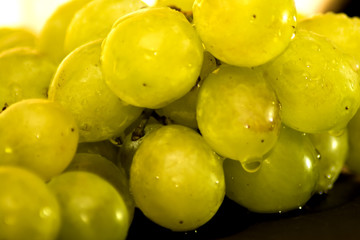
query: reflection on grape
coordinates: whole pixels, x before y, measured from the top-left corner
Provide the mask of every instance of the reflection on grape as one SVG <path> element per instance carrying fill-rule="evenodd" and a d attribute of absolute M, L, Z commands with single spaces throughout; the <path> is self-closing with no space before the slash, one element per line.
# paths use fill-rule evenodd
<path fill-rule="evenodd" d="M 21 168 L 6 166 L 0 166 L 0 239 L 9 240 L 32 239 L 51 240 L 55 240 L 59 231 L 61 219 L 61 214 L 59 205 L 57 200 L 40 177 L 31 172 Z"/>
<path fill-rule="evenodd" d="M 224 166 L 226 185 L 226 193 L 229 198 L 254 212 L 267 213 L 273 213 L 289 211 L 303 206 L 315 192 L 319 176 L 319 168 L 317 161 L 315 148 L 308 136 L 284 126 L 280 133 L 279 139 L 273 150 L 264 159 L 259 170 L 254 173 L 250 173 L 244 170 L 239 162 L 229 159 L 224 160 Z"/>

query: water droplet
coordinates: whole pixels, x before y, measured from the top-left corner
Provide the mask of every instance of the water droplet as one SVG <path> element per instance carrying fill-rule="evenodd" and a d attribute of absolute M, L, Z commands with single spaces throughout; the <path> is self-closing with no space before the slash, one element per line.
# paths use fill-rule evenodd
<path fill-rule="evenodd" d="M 216 180 L 215 183 L 218 184 L 219 184 L 219 180 Z"/>
<path fill-rule="evenodd" d="M 177 184 L 174 186 L 177 188 L 180 186 Z"/>
<path fill-rule="evenodd" d="M 262 160 L 261 158 L 253 158 L 251 159 L 247 159 L 246 161 L 242 162 L 241 163 L 242 166 L 244 170 L 250 173 L 253 173 L 259 170 L 261 166 Z"/>
<path fill-rule="evenodd" d="M 277 212 L 280 214 L 282 214 L 282 211 L 280 210 Z"/>
<path fill-rule="evenodd" d="M 157 176 L 155 178 L 156 180 L 160 180 L 158 179 L 161 177 Z"/>
<path fill-rule="evenodd" d="M 298 209 L 301 210 L 302 208 L 302 206 L 299 206 Z"/>

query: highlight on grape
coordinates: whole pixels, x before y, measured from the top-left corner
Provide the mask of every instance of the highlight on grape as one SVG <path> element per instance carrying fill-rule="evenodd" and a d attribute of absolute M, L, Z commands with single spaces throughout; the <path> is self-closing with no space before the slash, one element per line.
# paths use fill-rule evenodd
<path fill-rule="evenodd" d="M 360 19 L 341 13 L 328 12 L 309 16 L 300 15 L 293 0 L 275 0 L 269 5 L 260 0 L 159 0 L 154 2 L 137 0 L 70 0 L 63 3 L 50 15 L 39 33 L 20 27 L 0 27 L 0 239 L 88 240 L 126 239 L 139 211 L 150 221 L 171 232 L 189 232 L 205 226 L 218 212 L 226 198 L 251 212 L 262 214 L 273 214 L 301 209 L 314 196 L 331 192 L 334 184 L 344 169 L 353 174 L 360 174 L 360 81 L 359 72 L 360 50 Z"/>

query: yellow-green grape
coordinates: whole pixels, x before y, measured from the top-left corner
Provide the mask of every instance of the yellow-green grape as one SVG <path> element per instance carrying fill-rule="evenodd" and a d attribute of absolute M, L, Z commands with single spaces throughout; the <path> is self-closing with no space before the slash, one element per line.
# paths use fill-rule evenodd
<path fill-rule="evenodd" d="M 196 129 L 197 127 L 196 112 L 196 108 L 198 93 L 201 85 L 204 79 L 214 70 L 218 67 L 215 58 L 208 52 L 204 50 L 204 58 L 202 68 L 198 79 L 198 83 L 185 95 L 181 98 L 169 104 L 162 108 L 155 110 L 161 116 L 165 116 L 175 123 Z"/>
<path fill-rule="evenodd" d="M 160 7 L 168 6 L 172 7 L 176 7 L 180 9 L 181 11 L 185 11 L 187 12 L 192 11 L 192 7 L 194 2 L 194 0 L 157 0 L 155 6 Z"/>
<path fill-rule="evenodd" d="M 65 52 L 68 53 L 80 46 L 88 42 L 99 39 L 102 39 L 106 37 L 115 21 L 122 16 L 147 6 L 140 0 L 93 0 L 77 12 L 69 24 L 65 38 Z"/>
<path fill-rule="evenodd" d="M 75 14 L 91 0 L 73 0 L 64 3 L 57 8 L 46 21 L 40 33 L 38 46 L 40 50 L 44 53 L 56 63 L 60 63 L 61 61 L 66 55 L 64 47 L 65 36 L 69 25 Z"/>
<path fill-rule="evenodd" d="M 343 132 L 337 135 L 332 135 L 328 133 L 321 133 L 309 134 L 310 138 L 313 142 L 318 154 L 317 157 L 319 160 L 319 169 L 320 173 L 318 185 L 316 190 L 320 193 L 326 193 L 332 189 L 333 185 L 338 178 L 345 164 L 348 155 L 349 145 L 348 136 L 348 132 L 346 128 Z"/>
<path fill-rule="evenodd" d="M 260 69 L 256 68 L 244 68 L 227 65 L 221 65 L 219 69 L 215 71 L 207 77 L 200 88 L 197 106 L 197 116 L 198 126 L 203 137 L 216 152 L 224 157 L 234 159 L 244 163 L 259 162 L 263 156 L 272 148 L 277 140 L 281 124 L 280 113 L 280 106 L 275 93 L 264 78 Z"/>
<path fill-rule="evenodd" d="M 350 17 L 343 13 L 339 13 L 327 12 L 329 13 L 318 14 L 312 17 L 299 21 L 298 25 L 298 29 L 306 29 L 312 31 L 316 33 L 324 36 L 331 40 L 334 44 L 347 54 L 355 56 L 360 61 L 360 49 L 359 45 L 360 37 L 360 17 Z"/>
<path fill-rule="evenodd" d="M 31 48 L 14 48 L 0 53 L 0 112 L 12 104 L 21 100 L 31 98 L 47 98 L 47 93 L 51 79 L 57 67 L 47 58 L 39 53 L 38 51 Z"/>
<path fill-rule="evenodd" d="M 212 150 L 198 133 L 191 129 L 180 125 L 167 125 L 151 132 L 143 141 L 135 154 L 130 171 L 130 189 L 133 195 L 137 207 L 150 219 L 156 223 L 166 228 L 176 231 L 182 231 L 193 230 L 203 225 L 213 217 L 222 203 L 225 191 L 224 175 L 222 165 L 222 161 Z"/>
<path fill-rule="evenodd" d="M 308 136 L 284 126 L 280 132 L 278 141 L 272 151 L 267 155 L 258 171 L 251 173 L 243 169 L 241 164 L 237 161 L 229 159 L 225 159 L 224 164 L 224 168 L 226 184 L 226 195 L 232 200 L 253 212 L 268 213 L 273 213 L 284 212 L 300 208 L 312 197 L 315 192 L 319 177 L 319 167 L 318 167 L 315 148 Z"/>
<path fill-rule="evenodd" d="M 45 99 L 26 99 L 12 105 L 0 114 L 0 165 L 14 165 L 26 168 L 35 172 L 45 180 L 47 180 L 61 173 L 68 165 L 75 154 L 78 142 L 79 131 L 73 116 L 59 104 Z"/>
<path fill-rule="evenodd" d="M 85 171 L 93 173 L 101 177 L 113 185 L 121 195 L 128 209 L 129 222 L 131 222 L 134 216 L 135 204 L 133 198 L 130 194 L 129 187 L 129 181 L 124 168 L 118 168 L 115 164 L 104 157 L 98 154 L 90 153 L 77 153 L 74 157 L 72 161 L 65 171 Z"/>
<path fill-rule="evenodd" d="M 0 27 L 0 53 L 6 50 L 17 47 L 30 47 L 32 48 L 36 46 L 38 39 L 36 35 L 32 32 L 26 29 L 20 28 L 16 28 Z"/>
<path fill-rule="evenodd" d="M 253 66 L 257 66 L 267 62 L 280 54 L 288 45 L 294 35 L 297 23 L 296 18 L 296 12 L 294 0 L 277 0 L 271 1 L 271 4 L 264 4 L 263 0 L 195 0 L 193 8 L 193 18 L 196 29 L 205 45 L 206 49 L 210 52 L 217 58 L 224 62 L 232 65 L 249 67 Z"/>
<path fill-rule="evenodd" d="M 283 54 L 265 66 L 265 70 L 266 76 L 275 90 L 281 104 L 282 110 L 282 122 L 292 128 L 302 132 L 314 133 L 328 131 L 336 131 L 344 129 L 348 122 L 354 115 L 359 108 L 360 100 L 360 91 L 359 66 L 357 62 L 353 62 L 354 59 L 344 54 L 325 38 L 312 32 L 304 30 L 299 30 L 295 38 Z"/>
<path fill-rule="evenodd" d="M 130 174 L 130 169 L 132 164 L 133 158 L 137 150 L 145 137 L 154 130 L 158 129 L 159 128 L 164 125 L 157 123 L 149 123 L 144 127 L 143 132 L 141 137 L 134 135 L 134 132 L 129 133 L 124 139 L 123 143 L 120 147 L 118 157 L 118 166 L 124 168 L 126 173 L 129 178 Z"/>
<path fill-rule="evenodd" d="M 80 133 L 80 142 L 93 142 L 102 141 L 120 135 L 122 131 L 132 123 L 141 114 L 142 109 L 128 104 L 117 97 L 108 87 L 104 82 L 100 64 L 100 57 L 102 40 L 98 40 L 84 45 L 75 50 L 65 58 L 59 66 L 51 83 L 49 91 L 49 99 L 58 102 L 71 112 L 75 118 L 79 127 Z"/>
<path fill-rule="evenodd" d="M 105 81 L 112 90 L 118 96 L 124 101 L 136 106 L 150 108 L 160 108 L 182 97 L 195 85 L 201 69 L 203 58 L 203 46 L 195 30 L 182 13 L 166 7 L 161 8 L 149 8 L 140 10 L 119 19 L 113 27 L 103 44 L 102 59 L 102 67 Z"/>
<path fill-rule="evenodd" d="M 98 154 L 115 163 L 117 162 L 119 147 L 114 144 L 111 141 L 107 140 L 103 140 L 105 141 L 93 142 L 85 142 L 79 143 L 77 149 L 77 153 L 89 153 Z"/>
<path fill-rule="evenodd" d="M 347 168 L 353 173 L 358 174 L 360 174 L 360 111 L 358 111 L 355 115 L 349 122 L 347 127 L 348 131 L 349 151 L 346 163 Z"/>
<path fill-rule="evenodd" d="M 57 176 L 50 181 L 48 185 L 57 198 L 61 207 L 62 219 L 60 231 L 57 240 L 121 240 L 125 240 L 127 235 L 130 224 L 126 205 L 122 197 L 114 187 L 107 181 L 95 174 L 84 171 L 70 171 Z"/>
<path fill-rule="evenodd" d="M 33 239 L 50 240 L 55 240 L 59 231 L 61 219 L 60 208 L 57 200 L 42 179 L 33 173 L 24 169 L 10 166 L 0 166 L 0 239 L 9 240 Z"/>

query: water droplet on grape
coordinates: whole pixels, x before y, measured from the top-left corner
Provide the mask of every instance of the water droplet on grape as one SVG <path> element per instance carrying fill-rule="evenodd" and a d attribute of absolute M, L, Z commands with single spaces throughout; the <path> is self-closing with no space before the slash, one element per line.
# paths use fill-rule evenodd
<path fill-rule="evenodd" d="M 157 176 L 155 178 L 156 180 L 160 180 L 158 179 L 161 177 Z"/>
<path fill-rule="evenodd" d="M 259 170 L 261 166 L 262 160 L 261 158 L 254 158 L 252 159 L 247 159 L 246 161 L 242 162 L 241 163 L 242 166 L 244 170 L 250 173 L 253 173 Z"/>
<path fill-rule="evenodd" d="M 301 210 L 302 208 L 302 206 L 299 206 L 298 209 Z"/>
<path fill-rule="evenodd" d="M 13 153 L 13 149 L 10 147 L 5 147 L 5 150 L 4 148 L 5 153 L 9 154 Z"/>

